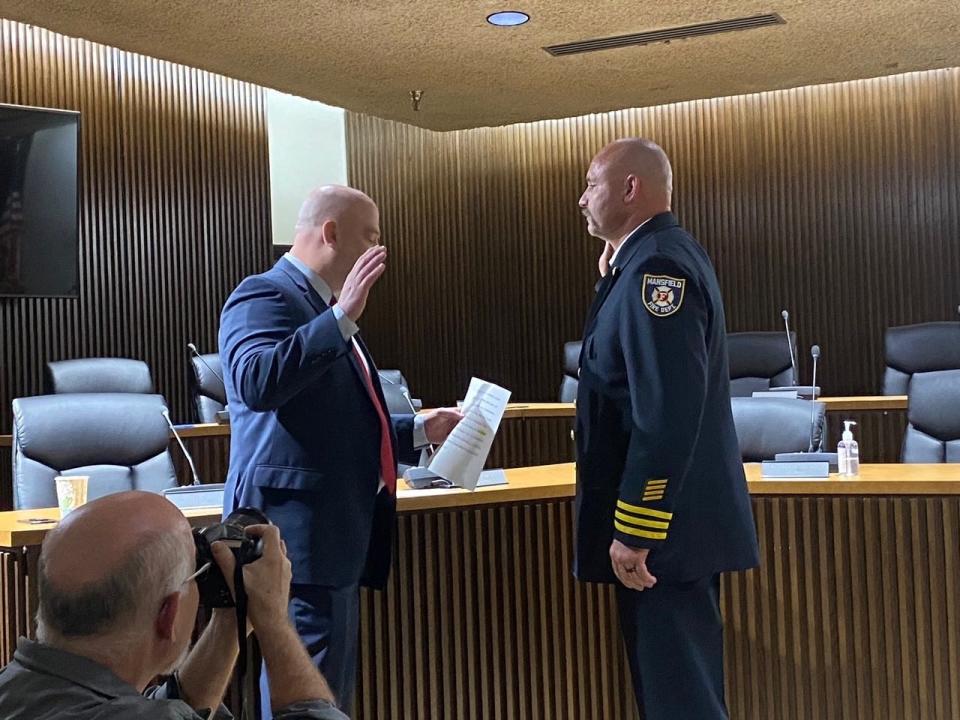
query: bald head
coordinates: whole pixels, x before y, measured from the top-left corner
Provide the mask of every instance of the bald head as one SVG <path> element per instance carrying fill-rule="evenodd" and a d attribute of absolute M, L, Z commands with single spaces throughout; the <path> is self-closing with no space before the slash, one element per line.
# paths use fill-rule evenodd
<path fill-rule="evenodd" d="M 189 522 L 175 506 L 160 495 L 143 492 L 125 492 L 106 496 L 82 506 L 69 514 L 45 539 L 42 554 L 49 576 L 59 589 L 68 590 L 101 580 L 115 570 L 135 552 L 158 536 L 172 535 L 181 537 L 185 543 L 192 543 Z"/>
<path fill-rule="evenodd" d="M 626 234 L 654 215 L 670 210 L 672 191 L 672 169 L 666 153 L 654 142 L 641 138 L 623 138 L 608 144 L 593 159 L 587 173 L 587 187 L 580 199 L 579 205 L 588 222 L 588 232 L 613 244 L 618 244 Z"/>
<path fill-rule="evenodd" d="M 302 205 L 297 220 L 294 242 L 290 252 L 309 267 L 325 281 L 335 295 L 339 294 L 346 277 L 360 256 L 368 249 L 378 244 L 380 239 L 379 211 L 373 200 L 363 192 L 346 186 L 329 185 L 313 189 Z"/>
<path fill-rule="evenodd" d="M 110 495 L 91 502 L 73 511 L 45 538 L 40 559 L 39 584 L 40 588 L 39 633 L 49 638 L 103 635 L 125 632 L 155 611 L 160 599 L 177 588 L 172 587 L 192 572 L 195 561 L 190 525 L 180 511 L 162 496 L 143 492 L 125 492 Z"/>
<path fill-rule="evenodd" d="M 314 228 L 321 228 L 325 222 L 332 221 L 338 223 L 351 218 L 357 213 L 376 209 L 376 205 L 371 198 L 361 191 L 344 186 L 334 185 L 327 185 L 312 190 L 301 206 L 298 216 L 296 227 L 298 231 Z"/>
<path fill-rule="evenodd" d="M 654 196 L 665 197 L 668 209 L 672 190 L 672 169 L 669 159 L 661 147 L 652 141 L 642 138 L 623 138 L 610 143 L 599 152 L 593 162 L 605 165 L 605 171 L 617 177 L 637 176 L 648 183 L 647 193 Z"/>

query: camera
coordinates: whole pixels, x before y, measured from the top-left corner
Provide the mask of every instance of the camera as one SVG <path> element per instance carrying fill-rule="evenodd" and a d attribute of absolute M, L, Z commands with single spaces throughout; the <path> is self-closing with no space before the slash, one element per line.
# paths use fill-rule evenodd
<path fill-rule="evenodd" d="M 261 539 L 247 536 L 244 529 L 252 525 L 269 524 L 268 518 L 260 511 L 254 508 L 237 508 L 224 521 L 202 528 L 194 528 L 193 535 L 196 551 L 197 570 L 207 565 L 208 569 L 197 577 L 201 605 L 210 609 L 234 607 L 235 603 L 225 579 L 213 556 L 211 547 L 214 542 L 224 542 L 234 554 L 238 567 L 253 562 L 261 557 L 263 548 Z"/>

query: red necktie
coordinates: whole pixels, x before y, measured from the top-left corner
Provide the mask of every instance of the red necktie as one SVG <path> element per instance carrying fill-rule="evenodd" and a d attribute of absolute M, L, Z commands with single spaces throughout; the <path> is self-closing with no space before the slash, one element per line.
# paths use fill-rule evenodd
<path fill-rule="evenodd" d="M 396 488 L 396 465 L 393 458 L 389 420 L 386 415 L 375 390 L 369 368 L 362 355 L 356 342 L 352 338 L 348 341 L 363 373 L 365 387 L 377 413 L 380 426 L 380 455 L 381 479 L 389 493 L 395 494 Z M 333 296 L 329 304 L 331 308 L 337 303 L 337 299 Z"/>
<path fill-rule="evenodd" d="M 377 413 L 380 425 L 380 454 L 381 476 L 383 482 L 389 493 L 395 494 L 396 488 L 396 465 L 394 461 L 389 421 L 376 393 L 373 383 L 371 373 L 360 352 L 357 344 L 351 339 L 350 343 L 353 351 L 364 375 L 365 383 L 368 393 Z"/>

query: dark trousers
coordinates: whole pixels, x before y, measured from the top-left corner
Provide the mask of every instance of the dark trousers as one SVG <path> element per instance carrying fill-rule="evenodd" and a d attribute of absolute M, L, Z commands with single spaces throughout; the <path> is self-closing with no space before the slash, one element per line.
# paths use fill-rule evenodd
<path fill-rule="evenodd" d="M 640 593 L 617 584 L 616 593 L 622 630 L 637 702 L 646 720 L 726 720 L 728 716 L 724 698 L 722 619 L 719 604 L 719 574 L 691 582 L 657 585 Z"/>
<path fill-rule="evenodd" d="M 357 653 L 359 626 L 359 591 L 357 585 L 338 588 L 294 584 L 291 589 L 289 612 L 291 619 L 309 654 L 326 679 L 340 707 L 349 717 L 352 713 L 357 671 Z M 268 686 L 267 669 L 263 668 L 260 675 L 261 717 L 265 720 L 272 718 Z"/>

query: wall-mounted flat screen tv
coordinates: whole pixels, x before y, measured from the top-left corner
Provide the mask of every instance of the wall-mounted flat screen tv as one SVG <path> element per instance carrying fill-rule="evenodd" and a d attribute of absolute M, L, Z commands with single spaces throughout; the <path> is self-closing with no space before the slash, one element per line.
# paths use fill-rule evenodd
<path fill-rule="evenodd" d="M 0 104 L 0 296 L 46 296 L 77 297 L 79 287 L 78 260 L 78 173 L 79 113 Z"/>

